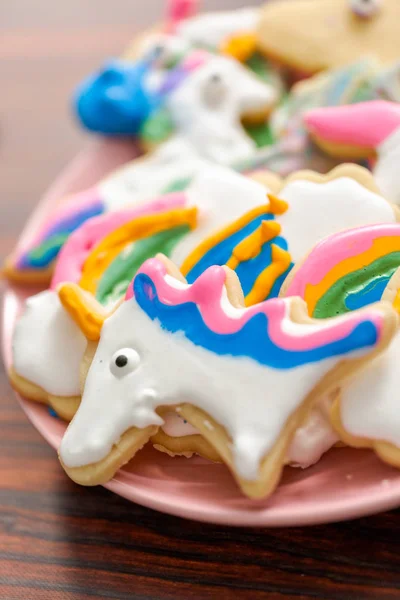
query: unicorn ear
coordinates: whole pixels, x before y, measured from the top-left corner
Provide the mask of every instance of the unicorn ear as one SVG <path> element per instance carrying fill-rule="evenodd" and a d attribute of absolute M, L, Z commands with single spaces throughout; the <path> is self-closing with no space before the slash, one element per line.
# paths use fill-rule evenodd
<path fill-rule="evenodd" d="M 87 339 L 91 341 L 99 341 L 102 326 L 107 315 L 105 310 L 95 299 L 92 295 L 84 290 L 74 283 L 66 283 L 60 285 L 57 291 L 61 303 L 65 309 L 78 326 Z"/>

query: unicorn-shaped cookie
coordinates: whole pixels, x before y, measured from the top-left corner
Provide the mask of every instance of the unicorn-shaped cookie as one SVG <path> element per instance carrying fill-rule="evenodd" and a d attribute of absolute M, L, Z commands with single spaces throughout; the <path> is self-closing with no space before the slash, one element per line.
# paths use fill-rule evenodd
<path fill-rule="evenodd" d="M 357 313 L 324 322 L 312 321 L 307 317 L 305 305 L 298 299 L 274 299 L 247 309 L 242 306 L 239 282 L 228 268 L 210 267 L 193 285 L 188 285 L 170 263 L 160 257 L 145 262 L 129 288 L 125 301 L 108 317 L 97 311 L 79 287 L 69 284 L 60 287 L 59 293 L 62 303 L 91 342 L 86 361 L 89 366 L 81 404 L 62 441 L 59 457 L 67 473 L 78 483 L 92 485 L 106 481 L 143 445 L 163 422 L 160 410 L 174 407 L 213 445 L 232 471 L 243 491 L 251 497 L 264 497 L 273 491 L 279 480 L 289 443 L 320 395 L 328 392 L 388 344 L 397 326 L 396 313 L 388 306 L 379 304 Z"/>

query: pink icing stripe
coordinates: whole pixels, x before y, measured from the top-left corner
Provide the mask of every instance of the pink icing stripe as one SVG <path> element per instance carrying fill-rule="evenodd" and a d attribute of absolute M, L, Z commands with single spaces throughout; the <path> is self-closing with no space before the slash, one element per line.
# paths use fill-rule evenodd
<path fill-rule="evenodd" d="M 359 323 L 372 320 L 379 334 L 382 328 L 383 322 L 382 314 L 375 310 L 363 311 L 362 315 L 354 313 L 341 317 L 339 321 L 321 324 L 321 329 L 307 333 L 305 328 L 303 335 L 292 335 L 282 326 L 291 322 L 287 314 L 287 303 L 281 299 L 272 299 L 251 307 L 244 309 L 236 317 L 232 317 L 223 310 L 221 300 L 226 277 L 223 267 L 214 266 L 207 269 L 193 284 L 182 289 L 171 286 L 165 278 L 167 272 L 164 264 L 156 259 L 150 259 L 143 264 L 139 272 L 148 275 L 155 284 L 160 301 L 165 304 L 173 306 L 187 302 L 194 302 L 201 312 L 203 320 L 209 329 L 220 334 L 230 334 L 238 332 L 255 314 L 265 314 L 268 319 L 268 334 L 271 340 L 276 346 L 289 351 L 304 351 L 323 346 L 344 338 L 350 334 Z"/>
<path fill-rule="evenodd" d="M 207 63 L 211 59 L 211 54 L 204 50 L 195 50 L 188 55 L 183 61 L 181 66 L 184 70 L 189 72 L 193 71 Z"/>
<path fill-rule="evenodd" d="M 304 117 L 305 124 L 310 132 L 328 142 L 358 146 L 375 149 L 391 134 L 400 126 L 400 104 L 380 100 L 352 105 L 320 108 L 307 112 Z"/>
<path fill-rule="evenodd" d="M 90 219 L 70 236 L 61 251 L 58 258 L 50 287 L 54 290 L 61 282 L 78 282 L 81 276 L 83 264 L 95 246 L 107 235 L 119 227 L 132 220 L 141 216 L 170 210 L 176 208 L 183 207 L 188 199 L 184 193 L 180 192 L 163 196 L 142 206 L 120 211 L 113 212 Z"/>
<path fill-rule="evenodd" d="M 286 297 L 295 296 L 305 297 L 306 284 L 315 285 L 321 282 L 326 275 L 338 264 L 344 260 L 360 254 L 371 248 L 373 241 L 377 238 L 383 237 L 400 236 L 400 224 L 378 224 L 371 226 L 366 226 L 338 233 L 330 236 L 317 244 L 302 265 L 296 272 L 285 294 Z"/>
<path fill-rule="evenodd" d="M 167 20 L 166 29 L 171 33 L 173 33 L 180 22 L 192 16 L 197 12 L 198 4 L 198 0 L 168 0 L 167 5 L 166 22 Z"/>
<path fill-rule="evenodd" d="M 44 221 L 34 237 L 30 242 L 30 248 L 40 244 L 50 227 L 56 222 L 67 218 L 75 213 L 79 210 L 96 203 L 101 202 L 101 198 L 97 187 L 93 187 L 78 193 L 76 193 L 65 199 L 65 201 L 61 207 L 57 207 L 55 211 L 50 213 L 49 218 Z"/>

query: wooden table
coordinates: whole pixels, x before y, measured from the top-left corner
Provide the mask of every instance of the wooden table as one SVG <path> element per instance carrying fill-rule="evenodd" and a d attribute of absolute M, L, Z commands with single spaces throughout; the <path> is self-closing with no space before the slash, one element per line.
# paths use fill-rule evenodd
<path fill-rule="evenodd" d="M 182 599 L 281 598 L 348 600 L 400 598 L 400 511 L 344 524 L 307 528 L 273 530 L 237 529 L 200 524 L 171 517 L 131 504 L 101 488 L 87 489 L 76 486 L 62 472 L 55 454 L 28 422 L 15 400 L 3 369 L 0 378 L 0 599 L 47 600 L 101 598 L 125 600 L 159 598 Z M 63 3 L 52 0 L 4 0 L 0 4 L 0 71 L 1 75 L 0 110 L 0 254 L 3 258 L 11 249 L 26 218 L 49 183 L 80 147 L 84 138 L 69 115 L 68 100 L 76 82 L 105 56 L 117 53 L 135 32 L 156 20 L 163 0 L 69 0 Z M 226 0 L 225 6 L 240 6 L 241 1 Z"/>

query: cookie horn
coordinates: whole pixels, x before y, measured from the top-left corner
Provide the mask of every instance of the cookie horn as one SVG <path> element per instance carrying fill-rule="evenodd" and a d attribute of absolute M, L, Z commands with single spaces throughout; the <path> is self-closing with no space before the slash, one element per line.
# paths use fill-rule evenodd
<path fill-rule="evenodd" d="M 343 106 L 318 108 L 307 112 L 304 116 L 304 122 L 310 134 L 315 138 L 331 144 L 354 146 L 368 150 L 376 150 L 400 125 L 400 106 L 396 103 L 380 100 L 375 101 Z"/>
<path fill-rule="evenodd" d="M 63 306 L 68 313 L 88 340 L 93 341 L 99 341 L 102 326 L 106 317 L 106 313 L 104 309 L 95 299 L 92 295 L 84 290 L 74 283 L 64 283 L 59 286 L 57 290 L 60 301 Z"/>

